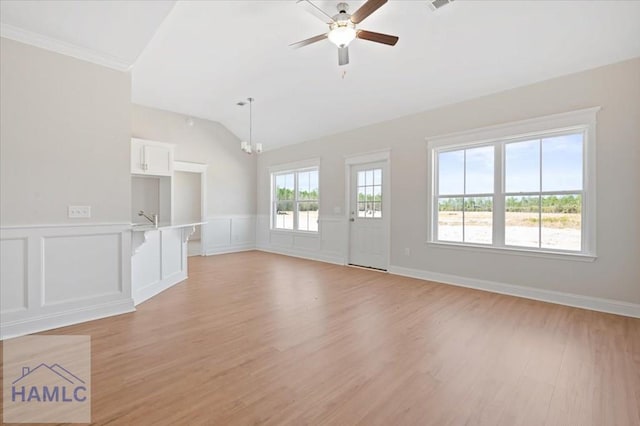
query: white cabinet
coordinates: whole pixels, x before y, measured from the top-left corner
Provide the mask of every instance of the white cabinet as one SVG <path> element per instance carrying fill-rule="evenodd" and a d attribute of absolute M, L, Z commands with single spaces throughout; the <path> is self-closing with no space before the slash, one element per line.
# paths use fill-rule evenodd
<path fill-rule="evenodd" d="M 136 174 L 144 175 L 167 176 L 171 176 L 173 172 L 174 145 L 165 143 L 145 140 L 133 138 L 131 144 L 131 173 Z"/>

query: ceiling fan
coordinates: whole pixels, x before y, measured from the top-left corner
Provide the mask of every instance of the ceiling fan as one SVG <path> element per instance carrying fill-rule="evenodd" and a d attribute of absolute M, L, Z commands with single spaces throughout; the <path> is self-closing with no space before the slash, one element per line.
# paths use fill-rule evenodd
<path fill-rule="evenodd" d="M 329 25 L 329 32 L 294 43 L 290 45 L 295 48 L 299 48 L 328 38 L 333 43 L 338 47 L 338 61 L 340 66 L 349 64 L 348 44 L 356 38 L 394 46 L 400 38 L 395 36 L 363 30 L 355 28 L 359 24 L 366 18 L 387 2 L 389 0 L 368 0 L 357 10 L 352 14 L 348 13 L 349 7 L 347 3 L 341 3 L 337 4 L 338 13 L 333 16 L 329 15 L 309 0 L 298 0 L 297 3 L 305 6 L 308 11 L 321 19 Z"/>

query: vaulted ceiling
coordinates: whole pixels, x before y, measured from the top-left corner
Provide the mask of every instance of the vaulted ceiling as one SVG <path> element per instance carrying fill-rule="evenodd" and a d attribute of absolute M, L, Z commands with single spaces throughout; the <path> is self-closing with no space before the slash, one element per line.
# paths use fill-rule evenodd
<path fill-rule="evenodd" d="M 264 143 L 266 149 L 303 141 L 574 72 L 640 56 L 640 2 L 612 1 L 456 1 L 434 12 L 424 0 L 390 0 L 358 27 L 401 37 L 395 48 L 357 39 L 350 46 L 350 65 L 338 67 L 336 47 L 326 40 L 298 49 L 290 49 L 289 44 L 327 31 L 327 26 L 293 1 L 144 1 L 114 2 L 68 1 L 1 1 L 2 35 L 121 69 L 133 68 L 132 102 L 221 122 L 242 139 L 248 137 L 248 111 L 235 103 L 254 96 L 254 140 Z M 333 15 L 337 1 L 318 1 L 314 3 Z M 350 1 L 351 12 L 364 2 Z"/>

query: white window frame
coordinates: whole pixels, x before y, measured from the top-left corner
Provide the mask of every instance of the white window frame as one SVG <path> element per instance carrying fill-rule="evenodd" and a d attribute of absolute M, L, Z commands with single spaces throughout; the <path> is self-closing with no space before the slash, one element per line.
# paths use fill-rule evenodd
<path fill-rule="evenodd" d="M 596 116 L 601 107 L 595 107 L 541 117 L 445 135 L 426 138 L 429 170 L 427 190 L 428 210 L 427 244 L 437 247 L 487 252 L 496 251 L 501 253 L 586 261 L 593 261 L 596 257 L 596 161 L 595 157 L 596 139 Z M 582 251 L 557 250 L 545 248 L 537 248 L 506 246 L 504 242 L 505 227 L 495 227 L 496 223 L 504 225 L 504 201 L 505 197 L 504 178 L 504 143 L 529 140 L 547 135 L 553 135 L 580 132 L 584 133 L 583 154 L 583 166 Z M 470 148 L 494 145 L 494 174 L 493 241 L 493 245 L 443 241 L 437 240 L 437 231 L 438 203 L 436 199 L 438 184 L 437 153 Z"/>
<path fill-rule="evenodd" d="M 320 211 L 321 196 L 320 183 L 320 159 L 311 159 L 298 162 L 284 164 L 273 166 L 269 168 L 270 187 L 270 231 L 281 233 L 297 233 L 315 236 L 320 234 L 320 213 L 318 213 L 318 231 L 298 230 L 298 216 L 297 205 L 299 201 L 297 198 L 298 180 L 298 172 L 318 171 L 318 197 L 317 202 L 319 207 L 318 212 Z M 276 216 L 275 206 L 276 202 L 275 198 L 276 192 L 275 181 L 275 177 L 284 174 L 294 174 L 294 200 L 290 200 L 294 203 L 294 208 L 293 229 L 275 228 Z"/>

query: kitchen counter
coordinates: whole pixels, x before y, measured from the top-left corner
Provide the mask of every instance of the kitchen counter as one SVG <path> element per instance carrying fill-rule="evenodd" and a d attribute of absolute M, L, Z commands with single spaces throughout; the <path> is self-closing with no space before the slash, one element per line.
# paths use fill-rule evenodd
<path fill-rule="evenodd" d="M 139 304 L 177 284 L 188 278 L 188 263 L 187 258 L 189 237 L 195 232 L 197 226 L 207 224 L 203 221 L 197 222 L 182 222 L 160 223 L 157 228 L 151 224 L 132 224 L 131 229 L 132 258 L 131 269 L 132 296 L 135 306 Z"/>
<path fill-rule="evenodd" d="M 140 232 L 158 230 L 162 230 L 176 228 L 183 228 L 196 226 L 205 224 L 208 222 L 169 222 L 160 222 L 157 228 L 152 224 L 145 224 L 147 223 L 139 224 L 132 224 L 131 227 L 132 231 L 136 232 Z"/>

